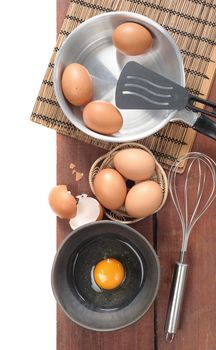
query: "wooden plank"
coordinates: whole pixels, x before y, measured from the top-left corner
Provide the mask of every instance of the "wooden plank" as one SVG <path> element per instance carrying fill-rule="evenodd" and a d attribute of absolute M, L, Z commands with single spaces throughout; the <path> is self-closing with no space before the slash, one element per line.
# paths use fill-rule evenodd
<path fill-rule="evenodd" d="M 165 343 L 163 330 L 174 261 L 178 258 L 181 236 L 181 232 L 174 209 L 169 199 L 167 205 L 160 213 L 158 217 L 158 253 L 160 258 L 162 271 L 160 292 L 157 301 L 156 319 L 154 321 L 154 311 L 152 307 L 147 315 L 134 325 L 124 330 L 108 333 L 92 332 L 77 326 L 68 319 L 58 307 L 57 314 L 57 350 L 85 350 L 89 349 L 100 350 L 121 350 L 162 349 L 189 350 L 215 350 L 216 338 L 214 327 L 216 322 L 215 281 L 216 276 L 215 267 L 215 257 L 216 241 L 214 237 L 214 231 L 215 221 L 214 216 L 216 203 L 209 210 L 207 216 L 200 220 L 191 236 L 188 253 L 188 261 L 190 266 L 181 328 L 176 337 L 175 343 L 171 345 Z M 92 162 L 105 151 L 61 135 L 57 135 L 57 182 L 68 184 L 74 193 L 89 192 L 87 181 L 87 174 Z M 215 143 L 203 136 L 198 136 L 193 149 L 209 154 L 215 160 Z M 59 31 L 69 3 L 69 0 L 57 0 L 57 31 Z M 133 226 L 145 235 L 152 242 L 152 221 L 150 219 L 144 222 Z M 69 225 L 62 220 L 57 220 L 57 245 L 70 231 Z M 84 179 L 78 183 L 73 182 L 69 165 L 72 161 L 85 175 Z M 216 87 L 215 83 L 211 98 L 215 97 Z M 156 321 L 157 331 L 154 335 L 154 325 Z"/>
<path fill-rule="evenodd" d="M 90 331 L 76 325 L 67 318 L 58 306 L 57 308 L 57 350 L 111 350 L 141 350 L 145 349 L 154 350 L 154 309 L 153 305 L 146 315 L 134 325 L 122 330 L 114 332 L 104 333 Z M 57 184 L 67 184 L 73 193 L 77 194 L 84 193 L 91 194 L 88 184 L 88 173 L 92 163 L 100 156 L 106 152 L 101 149 L 59 134 L 57 137 Z M 138 223 L 132 226 L 144 235 L 152 244 L 152 220 L 151 218 L 143 223 Z M 69 1 L 65 0 L 57 0 L 57 32 L 59 31 L 67 9 Z M 57 219 L 57 247 L 70 231 L 70 227 L 66 221 Z M 76 164 L 78 170 L 84 173 L 84 177 L 80 182 L 76 183 L 73 179 L 71 170 L 69 166 L 71 162 Z"/>
<path fill-rule="evenodd" d="M 216 209 L 216 200 L 205 214 L 198 222 L 191 233 L 188 250 L 188 257 L 189 269 L 180 328 L 172 345 L 167 344 L 164 339 L 164 326 L 168 300 L 174 264 L 178 257 L 182 235 L 179 221 L 175 210 L 170 198 L 167 203 L 158 216 L 158 232 L 157 236 L 158 254 L 160 259 L 162 272 L 161 277 L 161 284 L 158 299 L 157 317 L 158 339 L 158 350 L 166 350 L 170 349 L 175 350 L 212 350 L 216 348 L 216 335 L 215 331 L 216 317 L 216 283 L 215 254 L 216 248 L 215 231 L 216 221 L 215 217 Z M 193 150 L 205 153 L 211 157 L 216 161 L 216 142 L 201 135 L 197 135 Z M 209 98 L 215 101 L 216 91 L 216 81 L 215 79 Z M 182 183 L 184 180 L 184 175 L 178 175 L 182 177 Z M 194 191 L 196 189 L 194 184 Z"/>
<path fill-rule="evenodd" d="M 145 348 L 149 350 L 154 349 L 154 311 L 153 306 L 142 319 L 134 325 L 118 332 L 104 333 L 88 331 L 76 325 L 72 322 L 58 308 L 57 319 L 57 350 L 87 350 L 91 349 L 98 350 L 132 350 L 130 349 L 139 350 Z M 62 135 L 57 135 L 57 183 L 67 185 L 74 195 L 84 193 L 91 194 L 88 182 L 88 173 L 91 166 L 95 159 L 106 152 L 98 148 Z M 66 221 L 57 219 L 57 244 L 59 245 L 62 240 L 71 231 L 69 225 Z M 143 223 L 138 223 L 132 226 L 148 238 L 151 243 L 152 239 L 152 220 L 151 218 Z M 79 170 L 85 174 L 83 178 L 80 182 L 75 182 L 71 170 L 69 166 L 71 162 L 76 165 Z"/>

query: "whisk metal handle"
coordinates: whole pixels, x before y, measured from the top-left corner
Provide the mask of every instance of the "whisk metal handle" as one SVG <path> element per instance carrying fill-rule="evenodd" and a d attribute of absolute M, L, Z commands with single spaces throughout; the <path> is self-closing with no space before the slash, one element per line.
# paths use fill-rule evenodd
<path fill-rule="evenodd" d="M 184 293 L 188 265 L 183 263 L 177 262 L 176 261 L 175 267 L 170 294 L 165 326 L 166 339 L 168 342 L 172 342 L 178 329 L 181 311 Z"/>

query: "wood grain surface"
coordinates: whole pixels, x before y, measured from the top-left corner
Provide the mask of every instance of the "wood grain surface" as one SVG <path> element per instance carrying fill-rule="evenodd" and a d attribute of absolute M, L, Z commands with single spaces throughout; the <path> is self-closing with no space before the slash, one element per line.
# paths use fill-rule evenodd
<path fill-rule="evenodd" d="M 154 305 L 142 319 L 133 325 L 123 330 L 106 333 L 89 331 L 76 325 L 67 318 L 57 306 L 57 350 L 162 350 L 166 349 L 179 350 L 216 350 L 216 334 L 215 330 L 216 318 L 216 234 L 215 230 L 216 222 L 215 216 L 216 206 L 215 202 L 193 230 L 189 243 L 188 254 L 189 271 L 180 329 L 177 334 L 175 341 L 171 344 L 167 344 L 164 340 L 164 325 L 174 263 L 178 257 L 181 240 L 181 228 L 174 208 L 169 197 L 167 203 L 157 216 L 158 224 L 156 238 L 153 229 L 153 217 L 132 226 L 147 238 L 156 247 L 161 265 L 161 282 L 158 297 Z M 106 152 L 98 148 L 59 134 L 57 138 L 57 184 L 66 184 L 75 193 L 90 193 L 87 176 L 91 165 L 96 158 Z M 200 135 L 196 139 L 193 149 L 207 154 L 216 160 L 216 143 L 210 139 Z M 57 0 L 57 31 L 59 31 L 69 3 L 69 0 Z M 57 247 L 71 230 L 67 222 L 57 219 Z M 71 162 L 76 164 L 78 170 L 84 173 L 84 178 L 77 183 L 73 179 L 72 172 L 69 166 Z M 216 80 L 209 97 L 215 101 L 216 87 Z"/>

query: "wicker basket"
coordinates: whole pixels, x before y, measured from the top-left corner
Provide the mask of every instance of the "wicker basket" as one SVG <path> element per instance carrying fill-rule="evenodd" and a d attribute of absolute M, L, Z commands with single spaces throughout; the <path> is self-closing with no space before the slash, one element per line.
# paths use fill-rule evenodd
<path fill-rule="evenodd" d="M 162 167 L 157 161 L 149 149 L 142 145 L 138 143 L 124 143 L 114 148 L 109 152 L 96 160 L 93 164 L 90 170 L 89 175 L 89 181 L 90 187 L 93 193 L 94 193 L 93 181 L 97 173 L 101 170 L 105 168 L 114 168 L 113 159 L 115 154 L 120 150 L 130 148 L 135 148 L 142 149 L 148 152 L 154 159 L 156 164 L 155 171 L 151 178 L 153 180 L 157 182 L 161 186 L 163 193 L 163 198 L 162 202 L 160 206 L 157 210 L 158 212 L 163 206 L 167 198 L 168 192 L 168 184 L 167 177 Z M 110 209 L 105 208 L 105 215 L 110 219 L 114 221 L 123 223 L 127 224 L 131 224 L 139 221 L 145 218 L 134 218 L 129 216 L 126 212 L 124 206 L 114 211 L 108 210 Z"/>

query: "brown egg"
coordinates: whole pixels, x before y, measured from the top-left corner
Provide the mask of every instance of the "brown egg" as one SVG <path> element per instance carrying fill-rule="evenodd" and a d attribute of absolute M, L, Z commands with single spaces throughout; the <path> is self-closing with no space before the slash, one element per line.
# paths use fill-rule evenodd
<path fill-rule="evenodd" d="M 76 215 L 77 211 L 77 204 L 76 200 L 67 189 L 66 185 L 57 185 L 50 191 L 48 200 L 50 205 L 52 209 L 58 217 L 65 219 L 70 219 L 74 217 Z"/>
<path fill-rule="evenodd" d="M 113 33 L 112 37 L 113 43 L 116 47 L 121 53 L 134 56 L 134 55 L 138 55 L 142 54 L 148 50 L 149 49 L 150 49 L 153 43 L 153 39 L 151 33 L 143 26 L 139 24 L 131 22 L 127 22 L 120 25 L 113 31 Z"/>
<path fill-rule="evenodd" d="M 136 218 L 140 218 L 145 217 L 154 213 L 160 206 L 162 202 L 163 197 L 163 193 L 161 188 L 159 184 L 153 181 L 148 180 L 148 181 L 141 182 L 132 187 L 129 191 L 126 198 L 125 204 L 125 208 L 128 214 L 132 217 Z"/>
<path fill-rule="evenodd" d="M 86 126 L 90 129 L 101 134 L 110 135 L 118 131 L 122 127 L 123 121 L 122 117 L 119 111 L 115 106 L 108 102 L 104 101 L 98 101 L 93 101 L 86 105 L 83 111 L 83 119 Z"/>
<path fill-rule="evenodd" d="M 75 106 L 79 106 L 87 104 L 92 98 L 93 94 L 93 86 L 92 79 L 87 69 L 83 65 L 76 63 L 72 63 L 66 67 L 63 73 L 62 78 L 62 88 L 64 95 L 69 102 Z"/>
<path fill-rule="evenodd" d="M 127 192 L 127 188 L 124 180 L 122 176 L 114 169 L 107 168 L 98 172 L 94 180 L 93 185 L 96 197 L 101 204 L 105 207 L 111 210 L 115 210 L 119 208 L 123 205 Z"/>
<path fill-rule="evenodd" d="M 153 175 L 155 168 L 155 162 L 153 157 L 149 153 L 144 150 L 136 148 L 131 148 L 129 149 L 125 149 L 118 151 L 114 157 L 114 163 L 115 169 L 128 179 L 136 181 L 140 181 L 148 179 Z"/>

